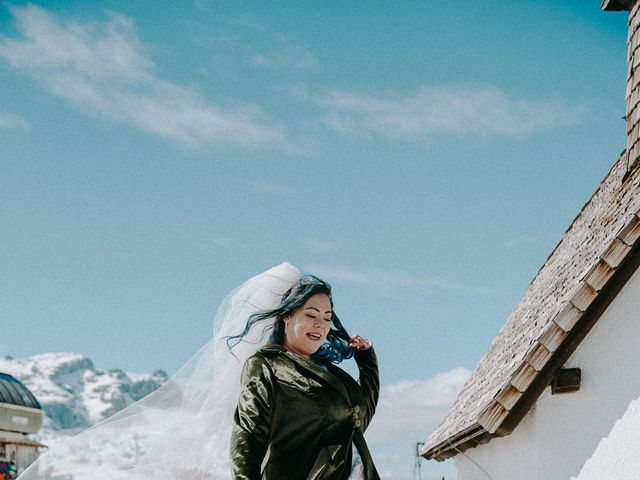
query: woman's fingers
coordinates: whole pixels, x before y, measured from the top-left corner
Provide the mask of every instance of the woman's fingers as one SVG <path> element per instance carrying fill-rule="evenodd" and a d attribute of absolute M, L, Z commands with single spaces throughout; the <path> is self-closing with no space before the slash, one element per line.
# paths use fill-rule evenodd
<path fill-rule="evenodd" d="M 350 338 L 349 345 L 351 347 L 358 350 L 365 350 L 371 347 L 371 343 L 369 340 L 365 339 L 359 335 L 355 335 Z"/>

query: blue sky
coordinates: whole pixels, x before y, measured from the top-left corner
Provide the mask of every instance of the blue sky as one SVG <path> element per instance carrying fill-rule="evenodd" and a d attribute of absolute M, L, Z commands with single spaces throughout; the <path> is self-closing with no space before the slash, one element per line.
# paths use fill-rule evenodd
<path fill-rule="evenodd" d="M 0 6 L 0 297 L 1 353 L 21 357 L 49 351 L 74 351 L 86 354 L 98 365 L 142 372 L 161 367 L 172 373 L 209 338 L 216 307 L 227 292 L 247 278 L 281 262 L 289 261 L 332 282 L 336 309 L 349 330 L 372 338 L 378 348 L 384 385 L 401 385 L 404 380 L 437 383 L 439 378 L 475 366 L 555 244 L 625 146 L 626 14 L 601 12 L 598 1 L 369 2 L 197 2 L 12 2 Z"/>

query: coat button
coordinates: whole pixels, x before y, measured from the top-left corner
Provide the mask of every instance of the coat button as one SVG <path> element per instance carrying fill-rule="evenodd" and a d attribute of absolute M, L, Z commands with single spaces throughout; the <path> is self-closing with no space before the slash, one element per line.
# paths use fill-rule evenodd
<path fill-rule="evenodd" d="M 312 396 L 312 398 L 317 396 L 317 392 L 315 390 L 311 389 L 307 391 L 307 393 L 311 398 Z"/>
<path fill-rule="evenodd" d="M 360 407 L 359 405 L 355 405 L 353 408 L 353 412 L 358 413 L 360 412 Z"/>
<path fill-rule="evenodd" d="M 360 420 L 355 420 L 354 423 L 355 427 L 360 427 L 361 423 Z"/>

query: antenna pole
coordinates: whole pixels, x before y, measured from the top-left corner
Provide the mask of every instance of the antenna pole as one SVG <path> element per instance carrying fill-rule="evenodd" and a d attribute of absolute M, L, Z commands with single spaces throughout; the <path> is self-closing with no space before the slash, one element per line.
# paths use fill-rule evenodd
<path fill-rule="evenodd" d="M 421 465 L 422 457 L 420 454 L 421 449 L 425 442 L 417 442 L 415 448 L 414 457 L 414 461 L 413 480 L 422 480 L 421 469 Z"/>

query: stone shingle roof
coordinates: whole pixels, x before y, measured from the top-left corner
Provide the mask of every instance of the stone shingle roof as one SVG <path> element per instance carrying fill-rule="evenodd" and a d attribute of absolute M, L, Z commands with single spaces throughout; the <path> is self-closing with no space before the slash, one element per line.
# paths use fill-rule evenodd
<path fill-rule="evenodd" d="M 505 431 L 501 429 L 506 419 L 555 352 L 566 347 L 567 342 L 563 342 L 625 258 L 640 235 L 640 168 L 628 169 L 628 156 L 623 153 L 577 216 L 537 274 L 513 312 L 455 401 L 443 421 L 426 441 L 422 453 L 426 457 L 441 460 L 456 454 L 459 446 L 464 449 L 475 445 L 470 440 L 474 437 L 486 442 L 492 437 L 509 433 L 516 425 Z"/>

